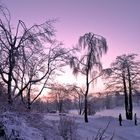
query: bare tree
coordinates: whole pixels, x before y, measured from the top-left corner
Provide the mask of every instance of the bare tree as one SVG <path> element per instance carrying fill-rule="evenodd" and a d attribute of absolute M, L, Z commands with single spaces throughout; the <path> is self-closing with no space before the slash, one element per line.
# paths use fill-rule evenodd
<path fill-rule="evenodd" d="M 68 85 L 68 89 L 69 91 L 71 96 L 74 97 L 74 103 L 75 101 L 77 105 L 77 101 L 78 103 L 79 115 L 82 115 L 83 111 L 84 96 L 84 88 L 82 88 L 78 86 L 75 84 L 71 85 Z"/>
<path fill-rule="evenodd" d="M 125 55 L 118 56 L 115 61 L 111 64 L 111 68 L 112 72 L 110 71 L 111 72 L 108 78 L 107 83 L 106 85 L 108 89 L 110 89 L 114 91 L 123 91 L 124 93 L 125 101 L 125 106 L 126 118 L 132 120 L 133 116 L 133 108 L 132 97 L 133 91 L 137 90 L 139 81 L 140 79 L 140 62 L 135 60 L 135 59 L 137 55 L 135 54 L 131 54 Z"/>
<path fill-rule="evenodd" d="M 54 31 L 54 30 L 49 22 L 46 22 L 40 25 L 33 25 L 32 27 L 28 28 L 26 26 L 24 22 L 20 20 L 18 22 L 17 27 L 13 29 L 13 28 L 11 25 L 11 18 L 10 13 L 6 7 L 0 6 L 0 11 L 2 15 L 1 19 L 0 20 L 0 40 L 1 54 L 0 56 L 1 58 L 0 73 L 3 80 L 7 85 L 8 101 L 10 103 L 12 103 L 12 93 L 13 87 L 12 89 L 13 82 L 16 86 L 16 81 L 14 75 L 14 71 L 17 66 L 18 68 L 18 60 L 22 57 L 24 57 L 24 53 L 29 50 L 36 48 L 41 48 L 43 47 L 42 42 L 43 39 L 47 39 L 47 41 L 51 42 L 50 37 L 53 35 Z"/>
<path fill-rule="evenodd" d="M 24 63 L 22 69 L 20 66 L 20 70 L 22 77 L 18 78 L 21 80 L 19 80 L 21 84 L 19 85 L 23 87 L 18 88 L 19 90 L 17 95 L 16 96 L 16 97 L 20 95 L 21 95 L 22 98 L 23 94 L 26 95 L 27 95 L 27 102 L 29 110 L 32 103 L 37 99 L 46 87 L 46 84 L 52 80 L 56 74 L 65 64 L 65 58 L 67 57 L 68 53 L 66 49 L 63 48 L 58 44 L 56 47 L 54 43 L 53 46 L 49 47 L 47 47 L 47 50 L 42 50 L 45 51 L 40 53 L 38 52 L 37 51 L 37 56 L 32 55 L 28 61 L 26 61 L 27 65 L 27 67 L 26 68 Z M 40 92 L 38 89 L 38 92 L 36 96 L 31 100 L 31 96 L 30 94 L 34 92 L 34 87 L 40 87 Z M 26 69 L 28 71 L 23 71 Z M 33 58 L 31 57 L 34 56 Z"/>
<path fill-rule="evenodd" d="M 101 64 L 100 59 L 102 55 L 102 54 L 107 52 L 107 45 L 106 40 L 104 37 L 91 33 L 87 33 L 85 34 L 79 38 L 79 44 L 78 48 L 80 52 L 77 57 L 72 57 L 70 63 L 71 68 L 73 68 L 73 70 L 74 74 L 78 74 L 79 72 L 83 75 L 85 76 L 85 81 L 86 89 L 84 95 L 85 99 L 84 104 L 84 116 L 85 122 L 88 122 L 88 115 L 87 108 L 88 102 L 87 98 L 89 90 L 89 87 L 91 83 L 95 82 L 96 79 L 102 75 L 99 71 L 102 69 L 102 65 Z"/>
<path fill-rule="evenodd" d="M 59 112 L 59 113 L 63 113 L 65 111 L 64 106 L 65 105 L 67 104 L 65 104 L 67 99 L 69 99 L 70 95 L 69 97 L 69 89 L 68 91 L 67 86 L 61 84 L 55 83 L 54 83 L 49 87 L 51 90 L 50 94 L 49 92 L 49 97 L 51 97 L 53 101 L 57 102 L 56 103 L 56 107 Z"/>
<path fill-rule="evenodd" d="M 2 16 L 0 19 L 0 60 L 1 58 L 0 65 L 0 74 L 3 81 L 7 86 L 8 100 L 9 103 L 12 104 L 14 98 L 21 96 L 23 100 L 23 94 L 28 96 L 28 109 L 30 106 L 38 97 L 42 92 L 46 84 L 60 67 L 64 65 L 65 58 L 69 51 L 62 48 L 60 43 L 55 43 L 57 42 L 54 38 L 55 34 L 55 30 L 52 24 L 55 21 L 47 21 L 44 23 L 38 25 L 36 24 L 28 28 L 23 21 L 19 20 L 16 28 L 13 28 L 11 24 L 11 18 L 10 13 L 6 7 L 0 6 L 0 11 Z M 30 94 L 34 86 L 38 86 L 40 84 L 42 87 L 35 98 L 31 102 Z"/>

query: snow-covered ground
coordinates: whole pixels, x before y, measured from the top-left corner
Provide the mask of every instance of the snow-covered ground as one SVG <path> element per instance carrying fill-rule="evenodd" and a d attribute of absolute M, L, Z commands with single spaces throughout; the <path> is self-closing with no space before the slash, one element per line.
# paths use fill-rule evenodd
<path fill-rule="evenodd" d="M 134 121 L 129 121 L 125 119 L 124 114 L 124 109 L 122 108 L 118 108 L 107 110 L 103 110 L 105 111 L 98 112 L 93 116 L 89 116 L 89 123 L 85 123 L 82 116 L 77 115 L 73 114 L 67 114 L 63 116 L 61 116 L 63 118 L 70 118 L 75 121 L 74 122 L 72 125 L 73 126 L 72 130 L 75 127 L 77 127 L 77 139 L 71 139 L 74 140 L 94 140 L 94 138 L 100 130 L 100 132 L 109 125 L 104 136 L 107 138 L 104 140 L 109 140 L 110 137 L 114 135 L 114 136 L 113 140 L 140 140 L 140 107 L 135 107 L 134 109 L 134 113 L 136 112 L 137 113 L 138 121 L 138 125 L 136 126 L 134 125 Z M 1 116 L 1 120 L 6 128 L 6 132 L 9 138 L 13 131 L 13 129 L 16 136 L 21 138 L 19 139 L 22 140 L 63 140 L 61 136 L 59 134 L 59 129 L 58 124 L 61 124 L 60 120 L 60 116 L 60 115 L 56 114 L 43 114 L 33 113 L 31 114 L 27 113 L 20 115 L 22 114 L 6 112 L 2 115 Z M 123 118 L 122 125 L 123 126 L 119 126 L 118 120 L 118 116 L 120 112 L 121 113 Z M 77 124 L 74 126 L 74 123 Z"/>
<path fill-rule="evenodd" d="M 125 115 L 124 108 L 118 108 L 106 110 L 100 111 L 102 112 L 98 112 L 93 116 L 89 116 L 89 123 L 85 123 L 83 119 L 83 116 L 79 116 L 74 114 L 75 115 L 67 115 L 72 117 L 73 116 L 78 124 L 78 133 L 81 140 L 93 140 L 93 136 L 94 138 L 97 134 L 99 130 L 102 130 L 107 127 L 107 126 L 109 122 L 109 125 L 105 133 L 106 139 L 109 139 L 113 134 L 114 136 L 113 140 L 140 140 L 140 107 L 134 107 L 134 113 L 137 113 L 138 121 L 138 125 L 136 126 L 134 125 L 134 121 L 130 121 L 125 119 Z M 59 117 L 56 116 L 58 115 L 52 114 L 48 115 L 44 115 L 46 116 L 44 118 L 45 122 L 49 120 L 59 120 Z M 118 116 L 121 112 L 123 120 L 122 122 L 122 126 L 119 126 L 118 117 Z"/>

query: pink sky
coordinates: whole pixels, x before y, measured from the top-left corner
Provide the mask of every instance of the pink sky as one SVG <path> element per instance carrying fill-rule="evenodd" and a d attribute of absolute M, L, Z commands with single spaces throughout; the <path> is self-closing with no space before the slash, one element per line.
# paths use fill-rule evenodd
<path fill-rule="evenodd" d="M 66 47 L 71 47 L 77 43 L 79 36 L 83 35 L 84 33 L 91 32 L 104 36 L 107 40 L 109 49 L 107 54 L 103 57 L 102 61 L 104 67 L 109 67 L 110 63 L 119 55 L 126 53 L 135 53 L 139 54 L 140 52 L 140 0 L 2 0 L 3 3 L 8 7 L 11 12 L 12 17 L 13 21 L 13 24 L 17 23 L 17 20 L 21 19 L 29 26 L 35 23 L 41 23 L 48 19 L 52 19 L 57 18 L 58 20 L 55 25 L 57 32 L 57 39 L 63 42 Z"/>
<path fill-rule="evenodd" d="M 108 54 L 104 58 L 103 62 L 105 67 L 108 67 L 110 63 L 118 55 L 125 53 L 129 53 L 131 52 L 139 54 L 140 50 L 140 15 L 139 17 L 140 9 L 140 1 L 138 0 L 80 0 L 21 0 L 4 0 L 1 2 L 5 3 L 11 12 L 12 16 L 14 22 L 19 19 L 24 20 L 27 24 L 31 25 L 34 23 L 40 23 L 48 19 L 57 18 L 60 20 L 55 24 L 57 32 L 57 39 L 61 40 L 68 47 L 69 47 L 77 43 L 78 37 L 83 34 L 87 32 L 92 32 L 104 36 L 107 40 L 109 48 Z"/>
<path fill-rule="evenodd" d="M 18 19 L 24 20 L 27 24 L 31 25 L 34 23 L 41 23 L 47 19 L 59 18 L 59 21 L 55 25 L 57 32 L 57 39 L 63 41 L 66 47 L 70 47 L 76 44 L 78 39 L 80 35 L 82 35 L 87 32 L 92 32 L 104 36 L 107 40 L 109 48 L 107 55 L 102 59 L 104 67 L 109 67 L 109 64 L 114 60 L 116 56 L 125 53 L 129 53 L 131 52 L 139 54 L 140 52 L 140 0 L 1 0 L 8 7 L 11 12 L 14 24 Z"/>

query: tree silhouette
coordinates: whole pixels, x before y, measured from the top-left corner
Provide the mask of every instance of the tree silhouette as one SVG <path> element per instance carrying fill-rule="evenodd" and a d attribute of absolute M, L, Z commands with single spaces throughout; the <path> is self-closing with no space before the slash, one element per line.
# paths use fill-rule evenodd
<path fill-rule="evenodd" d="M 68 100 L 70 97 L 69 91 L 67 86 L 63 84 L 55 83 L 52 84 L 50 84 L 48 88 L 51 89 L 51 90 L 49 94 L 49 98 L 51 98 L 53 102 L 57 103 L 56 104 L 56 109 L 60 112 L 58 113 L 62 113 L 65 112 L 65 108 L 64 108 L 66 105 L 67 98 Z"/>
<path fill-rule="evenodd" d="M 19 20 L 17 25 L 14 29 L 11 24 L 11 18 L 10 13 L 8 9 L 0 5 L 0 12 L 1 16 L 0 21 L 0 60 L 1 58 L 0 65 L 0 75 L 3 81 L 7 87 L 8 99 L 9 104 L 12 104 L 13 100 L 18 97 L 21 97 L 23 101 L 23 97 L 27 96 L 27 102 L 29 110 L 31 105 L 35 101 L 42 92 L 46 84 L 51 76 L 55 74 L 55 70 L 57 70 L 65 64 L 65 59 L 69 51 L 61 47 L 61 43 L 58 43 L 54 37 L 55 35 L 55 30 L 52 25 L 54 21 L 49 20 L 41 24 L 35 24 L 30 27 L 28 27 L 23 21 Z M 31 93 L 34 86 L 39 86 L 41 82 L 42 87 L 36 97 L 31 101 Z"/>
<path fill-rule="evenodd" d="M 101 64 L 100 59 L 102 56 L 102 54 L 107 52 L 107 46 L 106 39 L 103 37 L 102 36 L 91 33 L 87 33 L 85 34 L 79 38 L 79 44 L 77 47 L 79 52 L 80 52 L 78 56 L 76 58 L 75 56 L 71 58 L 70 63 L 71 68 L 73 69 L 73 73 L 76 74 L 80 73 L 85 76 L 85 81 L 86 89 L 84 95 L 84 118 L 85 122 L 88 122 L 88 112 L 87 108 L 88 104 L 87 95 L 88 97 L 89 88 L 90 84 L 97 79 L 97 77 L 101 76 L 101 74 L 97 72 L 100 71 L 102 69 L 102 65 Z"/>
<path fill-rule="evenodd" d="M 118 56 L 115 61 L 111 64 L 111 70 L 112 70 L 108 78 L 108 80 L 106 84 L 107 88 L 116 91 L 123 91 L 124 93 L 125 110 L 126 114 L 126 118 L 130 120 L 134 119 L 133 118 L 133 108 L 132 97 L 133 91 L 137 90 L 140 78 L 140 62 L 135 60 L 135 59 L 137 55 L 135 54 L 127 54 L 129 55 L 123 54 L 125 55 Z"/>
<path fill-rule="evenodd" d="M 73 85 L 68 85 L 69 89 L 68 89 L 72 97 L 74 97 L 75 101 L 77 105 L 75 106 L 78 106 L 79 111 L 79 115 L 82 115 L 83 111 L 83 107 L 84 97 L 84 88 L 80 88 L 82 87 L 75 85 L 77 84 L 71 84 Z"/>

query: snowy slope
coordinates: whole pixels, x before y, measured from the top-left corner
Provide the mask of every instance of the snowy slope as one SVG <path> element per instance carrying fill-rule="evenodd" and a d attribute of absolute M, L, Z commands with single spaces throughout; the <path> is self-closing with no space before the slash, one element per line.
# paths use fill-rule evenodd
<path fill-rule="evenodd" d="M 6 139 L 7 140 L 17 140 L 15 139 L 20 140 L 44 140 L 42 134 L 42 132 L 35 128 L 30 126 L 27 122 L 25 118 L 18 113 L 16 112 L 6 112 L 4 113 L 0 116 L 0 121 L 2 125 L 3 123 L 3 127 L 5 131 L 6 137 L 5 135 Z"/>
<path fill-rule="evenodd" d="M 94 140 L 93 137 L 95 137 L 97 134 L 99 130 L 103 130 L 107 125 L 109 122 L 109 125 L 105 133 L 106 139 L 103 140 L 109 140 L 109 139 L 114 133 L 114 139 L 112 140 L 140 140 L 140 107 L 135 108 L 135 112 L 137 113 L 138 121 L 138 125 L 136 126 L 134 125 L 134 121 L 131 121 L 125 120 L 124 113 L 124 109 L 122 108 L 118 108 L 107 110 L 102 111 L 95 114 L 95 116 L 89 116 L 89 123 L 85 123 L 82 116 L 77 115 L 69 114 L 64 115 L 63 118 L 67 117 L 71 118 L 75 121 L 76 125 L 75 126 L 73 123 L 71 127 L 73 127 L 72 129 L 76 126 L 77 126 L 77 138 L 71 140 Z M 24 114 L 17 113 L 5 112 L 5 113 L 1 115 L 0 121 L 4 122 L 3 123 L 6 128 L 6 132 L 9 138 L 12 131 L 12 130 L 16 130 L 20 136 L 19 135 L 20 140 L 45 140 L 43 139 L 50 140 L 63 140 L 59 133 L 59 129 L 58 124 L 60 124 L 60 115 L 58 114 L 51 114 L 23 113 Z M 119 126 L 118 119 L 118 114 L 122 112 L 123 119 L 122 126 Z"/>

